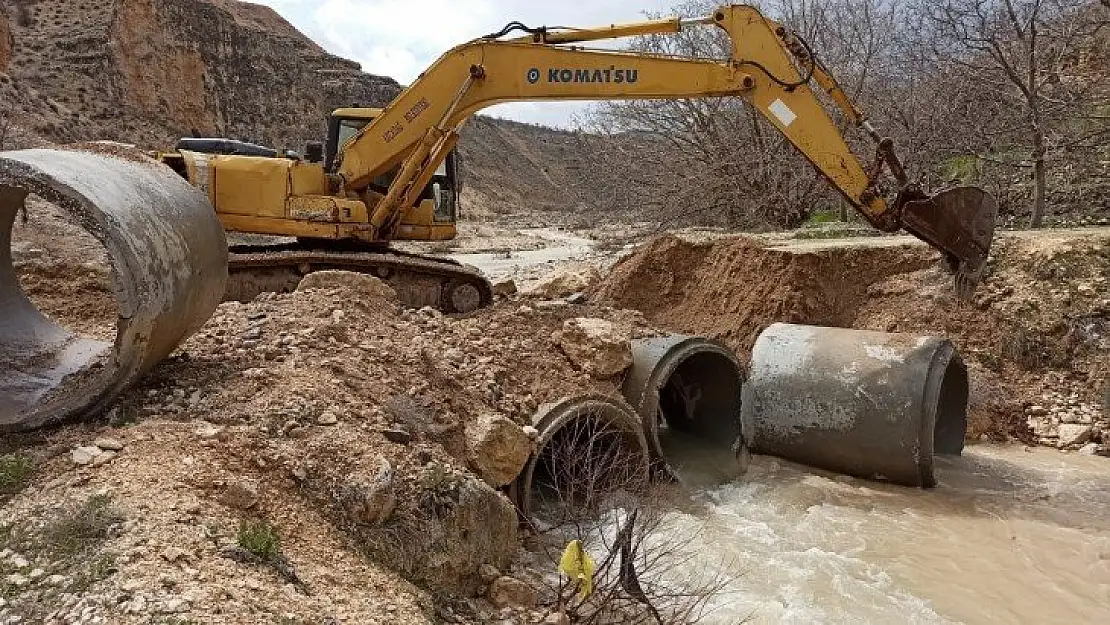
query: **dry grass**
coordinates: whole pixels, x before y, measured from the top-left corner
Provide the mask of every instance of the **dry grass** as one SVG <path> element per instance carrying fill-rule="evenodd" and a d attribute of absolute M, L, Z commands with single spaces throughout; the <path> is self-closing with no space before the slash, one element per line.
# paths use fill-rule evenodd
<path fill-rule="evenodd" d="M 0 455 L 0 502 L 21 491 L 28 483 L 34 469 L 32 461 L 22 454 Z"/>
<path fill-rule="evenodd" d="M 53 558 L 69 561 L 85 560 L 91 554 L 99 550 L 110 536 L 112 528 L 123 521 L 123 517 L 111 504 L 109 495 L 96 494 L 82 502 L 62 510 L 60 514 L 45 525 L 37 537 L 40 548 Z"/>

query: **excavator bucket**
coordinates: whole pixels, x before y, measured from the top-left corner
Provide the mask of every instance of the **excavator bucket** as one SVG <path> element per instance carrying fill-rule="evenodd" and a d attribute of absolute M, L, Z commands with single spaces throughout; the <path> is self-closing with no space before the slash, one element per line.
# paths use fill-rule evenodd
<path fill-rule="evenodd" d="M 985 275 L 986 265 L 993 238 L 998 207 L 994 198 L 981 188 L 967 186 L 949 189 L 929 197 L 907 201 L 901 208 L 901 221 L 904 229 L 943 252 L 955 272 L 955 284 L 957 296 L 962 299 L 969 299 L 975 288 Z"/>

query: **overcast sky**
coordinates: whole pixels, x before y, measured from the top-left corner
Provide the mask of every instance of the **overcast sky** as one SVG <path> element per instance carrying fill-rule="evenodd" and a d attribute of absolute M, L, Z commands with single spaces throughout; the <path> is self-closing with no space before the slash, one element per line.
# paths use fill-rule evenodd
<path fill-rule="evenodd" d="M 331 53 L 360 62 L 365 72 L 392 77 L 406 85 L 440 55 L 455 45 L 498 30 L 509 21 L 518 20 L 530 26 L 589 26 L 642 19 L 645 11 L 669 13 L 676 0 L 254 0 L 272 7 L 295 26 Z M 584 103 L 508 103 L 487 109 L 483 113 L 524 121 L 559 126 L 572 125 L 574 115 L 587 107 Z"/>

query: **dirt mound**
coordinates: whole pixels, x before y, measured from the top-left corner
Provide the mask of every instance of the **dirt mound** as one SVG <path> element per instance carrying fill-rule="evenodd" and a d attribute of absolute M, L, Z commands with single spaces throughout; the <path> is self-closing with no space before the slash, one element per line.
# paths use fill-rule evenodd
<path fill-rule="evenodd" d="M 583 306 L 506 303 L 467 317 L 447 317 L 432 309 L 404 310 L 387 288 L 364 288 L 373 278 L 346 279 L 332 273 L 293 293 L 222 304 L 206 326 L 103 416 L 88 423 L 3 440 L 0 455 L 14 452 L 32 466 L 28 487 L 6 502 L 0 514 L 0 551 L 10 549 L 54 582 L 12 587 L 0 616 L 21 615 L 25 622 L 100 616 L 105 622 L 140 623 L 165 616 L 198 622 L 251 623 L 278 618 L 314 622 L 325 616 L 341 622 L 488 622 L 497 612 L 482 601 L 442 605 L 443 598 L 483 591 L 479 569 L 509 571 L 519 552 L 516 511 L 506 496 L 480 478 L 472 450 L 492 416 L 523 427 L 541 404 L 575 392 L 619 393 L 613 383 L 578 370 L 555 340 L 568 318 L 603 317 L 633 336 L 653 333 L 639 313 Z M 84 559 L 57 560 L 42 535 L 58 511 L 79 507 L 93 498 L 110 504 L 114 519 Z M 271 562 L 243 553 L 243 524 L 265 523 L 280 540 L 280 558 Z M 87 295 L 71 290 L 69 306 L 43 299 L 60 322 L 75 322 Z M 38 290 L 72 281 L 70 276 L 46 271 L 31 276 Z M 0 558 L 0 575 L 21 570 Z M 530 446 L 528 435 L 514 437 Z"/>
<path fill-rule="evenodd" d="M 1028 418 L 1041 417 L 1067 422 L 1069 415 L 1029 410 L 1062 392 L 1063 413 L 1072 408 L 1083 416 L 1097 409 L 1110 385 L 1110 318 L 1110 236 L 1068 236 L 1049 234 L 1003 238 L 996 246 L 992 272 L 969 305 L 952 296 L 951 278 L 931 250 L 921 246 L 832 247 L 803 253 L 762 248 L 747 238 L 730 238 L 696 244 L 670 235 L 652 240 L 618 263 L 596 290 L 598 299 L 642 311 L 649 321 L 669 330 L 709 335 L 730 345 L 744 361 L 761 328 L 778 321 L 894 332 L 930 334 L 952 338 L 971 368 L 971 408 L 969 437 L 1035 439 Z M 1041 443 L 1057 444 L 1046 425 Z"/>
<path fill-rule="evenodd" d="M 694 243 L 669 234 L 653 239 L 616 264 L 609 276 L 596 288 L 596 296 L 617 306 L 641 310 L 649 320 L 674 331 L 703 334 L 720 340 L 733 348 L 745 363 L 758 332 L 775 321 L 850 327 L 864 301 L 868 285 L 891 275 L 926 268 L 934 262 L 931 254 L 915 247 L 866 250 L 840 250 L 801 254 L 765 249 L 750 239 L 736 238 Z"/>

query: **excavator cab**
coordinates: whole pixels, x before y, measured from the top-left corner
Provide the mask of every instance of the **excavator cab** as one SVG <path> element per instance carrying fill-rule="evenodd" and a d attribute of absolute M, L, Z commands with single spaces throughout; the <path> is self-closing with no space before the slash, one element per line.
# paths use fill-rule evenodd
<path fill-rule="evenodd" d="M 447 240 L 455 237 L 460 189 L 456 150 L 451 150 L 439 165 L 420 195 L 415 205 L 403 214 L 396 228 L 393 238 L 397 240 Z M 334 111 L 328 116 L 328 131 L 324 157 L 324 169 L 328 172 L 336 172 L 340 148 L 368 124 L 383 113 L 381 108 L 341 108 Z M 369 192 L 382 197 L 387 192 L 400 168 L 396 168 L 370 181 Z"/>

